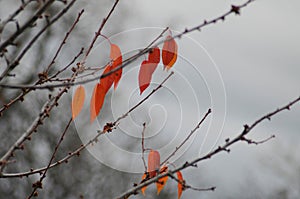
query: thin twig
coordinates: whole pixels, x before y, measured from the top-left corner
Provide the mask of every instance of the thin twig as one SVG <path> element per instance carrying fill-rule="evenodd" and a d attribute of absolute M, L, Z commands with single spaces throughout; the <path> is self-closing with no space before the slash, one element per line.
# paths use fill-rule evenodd
<path fill-rule="evenodd" d="M 183 190 L 188 189 L 194 190 L 197 191 L 213 191 L 217 188 L 215 186 L 206 188 L 200 188 L 194 187 L 188 184 L 187 184 L 185 180 L 184 181 L 180 180 L 172 174 L 170 172 L 168 176 L 174 180 L 178 183 L 179 183 L 183 186 Z"/>
<path fill-rule="evenodd" d="M 152 95 L 158 90 L 162 87 L 162 85 L 174 74 L 173 70 L 163 81 L 163 82 L 154 89 L 144 98 L 137 104 L 130 109 L 123 115 L 118 118 L 117 119 L 113 124 L 115 125 L 122 119 L 128 116 L 128 114 L 132 112 L 134 110 L 144 102 Z"/>
<path fill-rule="evenodd" d="M 72 117 L 67 124 L 57 144 L 56 145 L 51 157 L 47 166 L 43 173 L 38 181 L 34 183 L 33 189 L 31 193 L 28 198 L 29 199 L 36 195 L 38 193 L 36 192 L 38 188 L 42 188 L 42 181 L 45 179 L 46 175 L 46 174 L 52 163 L 55 157 L 59 147 L 63 140 L 65 136 L 67 131 L 69 128 L 72 121 Z"/>
<path fill-rule="evenodd" d="M 105 25 L 108 20 L 116 7 L 119 2 L 119 0 L 115 0 L 115 2 L 110 10 L 108 14 L 103 20 L 97 32 L 96 32 L 94 37 L 82 61 L 81 60 L 81 64 L 84 64 L 86 60 L 89 55 L 90 51 L 91 51 L 97 39 L 101 34 L 101 32 Z"/>
<path fill-rule="evenodd" d="M 172 156 L 174 156 L 177 151 L 184 145 L 197 130 L 198 129 L 199 129 L 201 125 L 205 120 L 210 113 L 211 113 L 211 109 L 208 109 L 208 111 L 206 113 L 197 125 L 193 130 L 191 130 L 190 134 L 185 138 L 181 144 L 177 147 L 175 149 L 160 165 L 162 165 L 166 163 Z"/>
<path fill-rule="evenodd" d="M 144 156 L 145 150 L 144 139 L 144 135 L 146 127 L 146 123 L 143 123 L 142 138 L 141 147 L 142 145 L 142 158 L 145 170 L 146 173 L 147 169 L 145 158 Z"/>
<path fill-rule="evenodd" d="M 48 73 L 52 65 L 54 64 L 57 57 L 60 53 L 62 49 L 62 48 L 66 43 L 66 42 L 70 35 L 71 34 L 78 23 L 80 19 L 80 18 L 84 12 L 83 8 L 78 14 L 77 18 L 75 20 L 70 28 L 65 35 L 65 36 L 58 48 L 52 60 L 48 66 L 47 67 L 45 71 L 46 75 Z"/>
<path fill-rule="evenodd" d="M 249 139 L 244 136 L 241 140 L 247 142 L 249 144 L 253 144 L 257 145 L 262 144 L 276 137 L 274 136 L 276 135 L 272 135 L 267 138 L 260 141 L 256 141 L 251 139 Z"/>

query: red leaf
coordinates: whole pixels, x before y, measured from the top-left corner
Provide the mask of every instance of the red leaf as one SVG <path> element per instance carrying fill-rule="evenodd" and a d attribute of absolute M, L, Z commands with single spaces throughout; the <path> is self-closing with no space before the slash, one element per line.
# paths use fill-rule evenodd
<path fill-rule="evenodd" d="M 159 194 L 166 184 L 168 179 L 168 176 L 166 176 L 164 177 L 159 179 L 157 183 L 156 181 L 157 191 L 157 195 L 159 195 Z M 168 171 L 168 167 L 166 166 L 165 166 L 161 168 L 160 173 L 160 174 L 165 173 Z"/>
<path fill-rule="evenodd" d="M 153 63 L 157 63 L 157 65 L 160 61 L 160 49 L 157 47 L 156 47 L 152 49 L 151 50 L 149 53 L 148 58 L 149 62 Z"/>
<path fill-rule="evenodd" d="M 164 43 L 162 51 L 162 57 L 164 68 L 166 68 L 168 70 L 173 66 L 177 59 L 177 55 L 178 47 L 176 41 L 171 37 L 173 36 L 168 35 L 165 42 Z"/>
<path fill-rule="evenodd" d="M 160 166 L 160 155 L 158 151 L 152 150 L 151 150 L 148 156 L 148 169 L 149 177 L 151 178 L 156 176 L 159 170 Z"/>
<path fill-rule="evenodd" d="M 178 199 L 180 199 L 180 198 L 182 194 L 182 190 L 183 192 L 185 182 L 180 171 L 175 172 L 177 173 L 177 177 L 180 182 L 180 184 L 178 181 Z"/>
<path fill-rule="evenodd" d="M 112 64 L 112 68 L 111 70 L 116 68 L 122 65 L 122 56 L 120 48 L 115 44 L 111 44 L 110 57 L 113 63 Z M 114 88 L 115 90 L 117 86 L 122 75 L 122 68 L 121 68 L 115 72 L 114 73 Z"/>
<path fill-rule="evenodd" d="M 109 74 L 109 75 L 101 79 L 100 78 L 100 82 L 103 87 L 105 91 L 105 95 L 106 94 L 112 85 L 115 80 L 114 79 L 114 74 Z M 105 69 L 102 75 L 105 74 L 109 73 L 112 69 L 112 66 L 111 65 L 107 65 L 105 68 Z"/>
<path fill-rule="evenodd" d="M 82 109 L 84 104 L 85 96 L 85 90 L 83 86 L 81 85 L 78 87 L 77 87 L 73 97 L 72 104 L 72 116 L 73 120 L 76 118 Z"/>
<path fill-rule="evenodd" d="M 145 89 L 149 86 L 152 78 L 152 75 L 155 70 L 157 66 L 157 64 L 155 63 L 150 63 L 150 62 L 145 60 L 145 61 L 142 62 L 139 73 L 139 82 L 140 94 L 142 94 Z"/>
<path fill-rule="evenodd" d="M 106 91 L 102 84 L 100 83 L 98 83 L 94 88 L 92 97 L 90 107 L 90 116 L 91 124 L 97 116 L 99 114 L 105 99 Z"/>

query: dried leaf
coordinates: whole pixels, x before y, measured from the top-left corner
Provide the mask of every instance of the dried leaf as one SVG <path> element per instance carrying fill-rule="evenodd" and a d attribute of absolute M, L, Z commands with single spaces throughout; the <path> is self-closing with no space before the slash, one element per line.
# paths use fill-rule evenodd
<path fill-rule="evenodd" d="M 185 182 L 180 171 L 175 172 L 177 173 L 177 177 L 180 182 L 180 184 L 178 181 L 178 199 L 180 199 L 180 198 L 182 194 L 182 190 L 183 192 Z"/>
<path fill-rule="evenodd" d="M 100 79 L 100 82 L 103 87 L 105 91 L 105 95 L 111 87 L 114 81 L 114 74 L 109 74 L 109 75 L 105 77 Z M 111 65 L 107 65 L 105 68 L 105 71 L 104 69 L 102 76 L 103 74 L 107 74 L 112 70 L 112 66 Z"/>
<path fill-rule="evenodd" d="M 120 48 L 115 44 L 111 44 L 110 57 L 113 63 L 112 62 L 112 66 L 111 70 L 115 69 L 121 65 L 122 65 L 122 54 Z M 122 73 L 122 68 L 113 73 L 114 75 L 114 90 L 115 90 L 118 84 L 120 79 L 121 79 Z"/>
<path fill-rule="evenodd" d="M 83 86 L 81 85 L 77 87 L 74 94 L 72 102 L 72 116 L 73 120 L 76 118 L 82 109 L 84 104 L 85 96 L 85 90 Z"/>
<path fill-rule="evenodd" d="M 148 56 L 148 60 L 144 60 L 141 65 L 139 73 L 139 82 L 140 94 L 142 94 L 145 89 L 149 86 L 154 72 L 157 67 L 157 66 L 160 61 L 160 51 L 158 47 L 155 47 L 150 51 Z"/>
<path fill-rule="evenodd" d="M 142 62 L 139 72 L 139 78 L 138 76 L 139 82 L 140 94 L 142 94 L 145 89 L 149 86 L 152 78 L 152 75 L 155 70 L 157 66 L 157 64 L 155 63 L 150 63 L 150 62 L 146 60 Z"/>
<path fill-rule="evenodd" d="M 168 179 L 168 176 L 164 176 L 166 177 L 160 178 L 158 182 L 156 182 L 157 190 L 157 195 L 159 195 L 159 194 L 166 184 Z M 161 168 L 160 173 L 160 174 L 165 173 L 168 171 L 168 167 L 166 166 L 165 166 Z"/>
<path fill-rule="evenodd" d="M 106 91 L 102 84 L 101 83 L 97 83 L 94 88 L 92 97 L 90 105 L 90 116 L 91 124 L 97 116 L 99 114 L 105 99 Z"/>
<path fill-rule="evenodd" d="M 157 47 L 156 47 L 152 49 L 151 50 L 149 53 L 148 57 L 148 61 L 152 63 L 157 63 L 157 65 L 160 61 L 160 49 Z"/>
<path fill-rule="evenodd" d="M 166 37 L 166 41 L 164 43 L 162 51 L 162 57 L 164 68 L 168 70 L 173 66 L 177 59 L 177 55 L 178 47 L 176 42 L 173 37 L 169 35 Z"/>
<path fill-rule="evenodd" d="M 160 166 L 160 156 L 159 152 L 155 150 L 151 150 L 148 156 L 148 169 L 149 177 L 151 178 L 156 176 L 159 170 Z"/>

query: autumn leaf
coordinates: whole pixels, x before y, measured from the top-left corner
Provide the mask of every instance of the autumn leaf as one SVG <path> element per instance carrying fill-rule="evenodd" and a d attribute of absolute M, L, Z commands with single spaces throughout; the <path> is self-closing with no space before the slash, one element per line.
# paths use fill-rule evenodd
<path fill-rule="evenodd" d="M 85 90 L 83 86 L 81 85 L 77 87 L 74 94 L 72 102 L 72 116 L 73 120 L 76 118 L 82 109 L 84 104 L 85 96 Z"/>
<path fill-rule="evenodd" d="M 90 108 L 90 114 L 91 122 L 95 121 L 94 120 L 100 112 L 101 109 L 104 102 L 105 97 L 109 89 L 111 88 L 112 84 L 114 84 L 114 88 L 115 90 L 117 86 L 122 74 L 122 70 L 118 70 L 112 73 L 110 72 L 122 64 L 122 57 L 120 49 L 117 45 L 110 43 L 111 47 L 110 54 L 110 58 L 112 61 L 112 63 L 108 64 L 105 68 L 102 74 L 103 75 L 108 75 L 100 79 L 100 83 L 97 84 L 94 89 L 91 101 Z"/>
<path fill-rule="evenodd" d="M 120 48 L 115 44 L 111 44 L 110 54 L 110 58 L 112 61 L 112 66 L 111 70 L 115 69 L 122 65 L 122 54 Z M 122 73 L 122 68 L 121 68 L 112 74 L 114 74 L 114 90 L 116 89 L 120 79 L 121 79 Z"/>
<path fill-rule="evenodd" d="M 148 56 L 148 60 L 144 60 L 141 65 L 139 72 L 139 82 L 140 94 L 142 94 L 145 89 L 149 86 L 154 72 L 157 67 L 157 66 L 160 61 L 160 51 L 158 47 L 155 47 L 150 51 Z"/>
<path fill-rule="evenodd" d="M 153 48 L 152 48 L 149 53 L 148 57 L 148 61 L 152 63 L 157 63 L 157 65 L 160 61 L 160 49 L 157 47 Z"/>
<path fill-rule="evenodd" d="M 176 42 L 172 36 L 168 35 L 164 43 L 162 51 L 162 59 L 164 67 L 164 69 L 166 69 L 168 70 L 173 66 L 177 59 L 178 47 Z"/>
<path fill-rule="evenodd" d="M 104 87 L 101 83 L 97 83 L 94 88 L 92 97 L 90 105 L 90 116 L 91 124 L 97 116 L 99 114 L 105 99 L 106 91 Z"/>
<path fill-rule="evenodd" d="M 144 60 L 141 65 L 139 72 L 139 78 L 138 76 L 140 92 L 141 95 L 144 91 L 150 84 L 152 77 L 152 75 L 155 70 L 157 66 L 157 64 L 155 63 L 150 63 L 149 61 L 145 60 Z"/>
<path fill-rule="evenodd" d="M 178 182 L 178 199 L 180 199 L 180 198 L 182 194 L 182 190 L 183 192 L 185 182 L 180 171 L 175 172 L 177 173 L 177 177 L 180 182 Z"/>
<path fill-rule="evenodd" d="M 142 177 L 142 179 L 141 183 L 142 183 L 146 180 L 147 176 L 147 175 L 145 172 Z M 144 196 L 145 196 L 145 191 L 147 187 L 148 186 L 145 186 L 141 188 L 141 191 Z"/>
<path fill-rule="evenodd" d="M 149 177 L 151 178 L 156 176 L 159 170 L 160 166 L 160 156 L 159 152 L 155 150 L 151 150 L 148 156 L 148 169 Z"/>
<path fill-rule="evenodd" d="M 100 82 L 103 87 L 105 91 L 105 95 L 111 87 L 115 80 L 114 75 L 115 74 L 110 74 L 105 77 L 100 79 Z M 107 65 L 105 68 L 105 70 L 104 70 L 102 75 L 107 74 L 113 69 L 111 65 Z"/>
<path fill-rule="evenodd" d="M 157 181 L 159 182 L 156 182 L 157 190 L 157 195 L 159 195 L 159 194 L 166 184 L 168 179 L 168 176 L 166 176 L 161 178 Z M 168 167 L 166 166 L 162 167 L 160 170 L 160 174 L 165 173 L 168 171 Z"/>

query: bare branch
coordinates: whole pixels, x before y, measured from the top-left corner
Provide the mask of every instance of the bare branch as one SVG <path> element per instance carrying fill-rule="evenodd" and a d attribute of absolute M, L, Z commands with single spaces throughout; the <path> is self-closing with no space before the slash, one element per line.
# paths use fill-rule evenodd
<path fill-rule="evenodd" d="M 269 137 L 265 139 L 260 141 L 256 141 L 251 139 L 246 138 L 245 136 L 241 138 L 241 141 L 244 141 L 248 143 L 249 144 L 253 144 L 257 145 L 262 144 L 276 137 L 274 136 L 276 135 L 273 135 L 269 136 Z"/>
<path fill-rule="evenodd" d="M 149 52 L 153 48 L 149 47 L 141 51 L 135 55 L 134 55 L 125 61 L 119 66 L 115 68 L 107 73 L 93 78 L 75 82 L 64 83 L 62 84 L 56 84 L 39 86 L 35 86 L 32 88 L 39 89 L 46 89 L 58 87 L 68 86 L 72 86 L 81 84 L 85 84 L 90 82 L 104 78 L 117 71 L 127 66 L 143 55 Z M 231 6 L 230 10 L 223 14 L 211 20 L 204 20 L 204 22 L 192 28 L 188 29 L 187 28 L 182 32 L 173 36 L 172 38 L 180 38 L 184 35 L 195 31 L 198 30 L 198 31 L 207 26 L 213 24 L 217 23 L 219 21 L 223 21 L 227 18 L 226 17 L 232 14 L 240 14 L 240 10 L 256 0 L 248 0 L 248 1 L 238 6 Z M 16 85 L 0 84 L 0 87 L 16 89 L 29 88 L 33 87 L 32 86 L 28 85 Z M 157 46 L 170 39 L 165 39 L 158 42 L 151 47 Z M 99 36 L 96 32 L 96 36 L 98 37 Z M 85 61 L 85 59 L 82 60 Z"/>
<path fill-rule="evenodd" d="M 22 51 L 14 61 L 4 70 L 0 77 L 0 81 L 11 71 L 18 65 L 23 57 L 28 51 L 31 47 L 44 32 L 53 24 L 59 19 L 72 7 L 76 0 L 72 0 L 69 4 L 48 23 L 34 36 Z"/>
<path fill-rule="evenodd" d="M 0 52 L 1 52 L 16 39 L 19 35 L 23 33 L 25 29 L 29 28 L 41 15 L 55 0 L 48 0 L 48 1 L 44 3 L 44 4 L 29 20 L 22 26 L 13 34 L 5 41 L 0 45 Z M 3 78 L 0 78 L 0 82 L 2 79 Z"/>
<path fill-rule="evenodd" d="M 97 135 L 85 144 L 79 147 L 72 152 L 71 152 L 66 156 L 60 160 L 50 165 L 48 169 L 59 165 L 67 161 L 74 156 L 79 155 L 81 151 L 85 149 L 86 147 L 96 143 L 99 137 L 104 134 L 111 131 L 117 124 L 119 122 L 123 119 L 128 116 L 128 114 L 134 110 L 138 107 L 152 95 L 159 90 L 162 86 L 174 73 L 172 71 L 162 82 L 161 84 L 160 84 L 150 93 L 137 104 L 130 109 L 124 114 L 118 118 L 115 122 L 111 123 L 107 123 L 107 125 L 100 131 L 98 131 Z M 27 176 L 42 172 L 43 171 L 47 169 L 47 167 L 42 167 L 44 168 L 41 168 L 25 172 L 15 173 L 11 174 L 7 173 L 0 173 L 0 178 L 9 178 Z M 8 159 L 15 149 L 14 145 L 15 146 L 19 146 L 20 145 L 20 141 L 15 143 L 7 153 L 8 155 L 3 156 L 0 161 L 3 169 L 4 164 Z M 21 140 L 24 142 L 25 138 Z M 26 137 L 24 134 L 23 137 Z"/>
<path fill-rule="evenodd" d="M 43 173 L 38 181 L 33 184 L 39 185 L 41 186 L 33 186 L 33 189 L 31 193 L 28 198 L 29 199 L 33 197 L 37 192 L 38 187 L 39 188 L 42 188 L 42 182 L 44 178 L 45 180 L 46 174 L 47 172 L 50 167 L 52 162 L 54 159 L 59 147 L 63 140 L 67 131 L 69 128 L 72 121 L 72 117 L 67 124 L 57 144 L 56 145 L 51 157 L 47 166 Z"/>
<path fill-rule="evenodd" d="M 147 169 L 145 158 L 144 156 L 145 150 L 144 139 L 144 135 L 146 127 L 146 123 L 143 123 L 142 138 L 142 143 L 141 141 L 142 149 L 142 158 L 145 170 L 146 173 Z"/>
<path fill-rule="evenodd" d="M 82 61 L 81 62 L 82 66 L 84 64 L 86 60 L 89 55 L 89 54 L 93 47 L 95 42 L 96 42 L 97 38 L 101 35 L 101 32 L 109 18 L 115 9 L 117 5 L 119 2 L 119 0 L 115 0 L 115 3 L 114 4 L 110 10 L 108 14 L 103 20 L 97 32 L 96 32 L 94 37 Z"/>
<path fill-rule="evenodd" d="M 158 175 L 157 176 L 146 181 L 125 192 L 118 197 L 118 199 L 126 199 L 137 192 L 139 190 L 145 186 L 149 185 L 153 183 L 166 176 L 168 176 L 172 175 L 178 171 L 184 170 L 185 169 L 189 167 L 192 167 L 196 165 L 201 161 L 209 159 L 217 154 L 218 154 L 223 151 L 229 151 L 229 147 L 238 142 L 243 141 L 244 136 L 250 133 L 250 132 L 256 125 L 260 124 L 263 120 L 268 120 L 275 115 L 285 110 L 290 110 L 290 107 L 294 105 L 300 101 L 300 95 L 299 97 L 286 105 L 274 111 L 263 116 L 256 121 L 251 125 L 250 126 L 246 125 L 244 126 L 244 130 L 238 135 L 233 139 L 231 141 L 227 139 L 225 144 L 222 146 L 217 147 L 217 148 L 203 156 L 195 159 L 189 162 L 186 162 L 181 166 L 173 170 L 169 170 L 167 173 L 163 173 Z"/>

